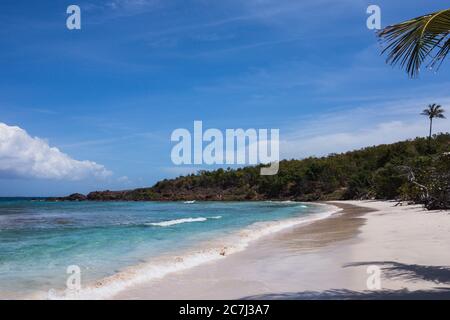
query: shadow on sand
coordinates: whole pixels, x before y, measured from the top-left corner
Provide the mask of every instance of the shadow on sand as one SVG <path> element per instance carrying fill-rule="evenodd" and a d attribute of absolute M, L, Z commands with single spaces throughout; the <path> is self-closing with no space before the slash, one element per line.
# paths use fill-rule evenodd
<path fill-rule="evenodd" d="M 374 265 L 379 266 L 382 270 L 383 276 L 392 279 L 404 279 L 408 281 L 415 281 L 419 280 L 424 281 L 428 281 L 441 284 L 450 284 L 450 267 L 444 266 L 429 266 L 413 264 L 407 264 L 391 261 L 374 261 L 370 262 L 364 262 L 347 264 L 343 267 L 352 267 Z"/>
<path fill-rule="evenodd" d="M 450 300 L 450 288 L 437 288 L 434 290 L 425 291 L 419 290 L 420 291 L 396 290 L 362 291 L 361 292 L 343 289 L 334 289 L 321 292 L 310 291 L 289 293 L 267 294 L 244 297 L 243 300 Z"/>
<path fill-rule="evenodd" d="M 422 290 L 410 291 L 406 289 L 398 290 L 355 291 L 344 289 L 333 289 L 320 292 L 316 291 L 291 292 L 283 293 L 274 293 L 250 296 L 241 298 L 245 300 L 265 300 L 346 300 L 400 300 L 404 299 L 413 300 L 444 300 L 450 300 L 450 288 L 446 287 L 437 287 L 432 290 Z M 383 277 L 391 279 L 403 279 L 407 281 L 427 281 L 444 285 L 450 284 L 450 267 L 438 266 L 410 265 L 392 261 L 374 261 L 370 262 L 364 262 L 348 264 L 344 266 L 345 268 L 362 266 L 375 265 L 380 266 L 383 272 Z"/>

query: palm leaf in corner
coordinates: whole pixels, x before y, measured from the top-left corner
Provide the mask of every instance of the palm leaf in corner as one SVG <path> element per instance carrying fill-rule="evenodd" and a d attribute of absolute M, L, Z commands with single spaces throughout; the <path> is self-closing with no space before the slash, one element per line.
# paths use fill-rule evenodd
<path fill-rule="evenodd" d="M 386 62 L 392 65 L 399 65 L 406 70 L 410 77 L 417 77 L 420 71 L 421 66 L 427 59 L 429 62 L 428 66 L 432 68 L 435 67 L 439 68 L 442 63 L 445 59 L 450 50 L 450 9 L 446 9 L 430 14 L 425 15 L 394 25 L 389 26 L 378 32 L 378 35 L 386 46 L 382 53 L 387 52 L 387 58 Z"/>

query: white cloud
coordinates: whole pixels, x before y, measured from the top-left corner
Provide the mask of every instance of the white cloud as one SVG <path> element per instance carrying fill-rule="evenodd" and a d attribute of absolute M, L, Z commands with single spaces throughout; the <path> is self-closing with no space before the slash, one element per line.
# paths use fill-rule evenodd
<path fill-rule="evenodd" d="M 15 126 L 9 126 L 0 122 L 0 178 L 12 177 L 31 178 L 75 180 L 79 180 L 89 178 L 105 178 L 113 174 L 104 167 L 104 166 L 88 160 L 82 161 L 76 160 L 54 147 L 50 147 L 46 141 L 37 137 L 31 137 L 26 131 L 19 127 Z"/>

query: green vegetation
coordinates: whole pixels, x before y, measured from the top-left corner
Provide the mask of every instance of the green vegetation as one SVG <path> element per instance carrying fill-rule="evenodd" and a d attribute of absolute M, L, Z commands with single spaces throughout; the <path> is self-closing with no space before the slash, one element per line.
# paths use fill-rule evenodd
<path fill-rule="evenodd" d="M 450 9 L 446 9 L 419 17 L 397 24 L 389 26 L 380 31 L 378 35 L 386 45 L 383 53 L 388 52 L 387 57 L 387 63 L 394 65 L 398 64 L 407 71 L 411 77 L 417 77 L 424 62 L 428 60 L 428 66 L 431 68 L 436 66 L 438 68 L 446 58 L 450 50 Z"/>
<path fill-rule="evenodd" d="M 450 133 L 435 135 L 430 139 L 422 138 L 385 145 L 376 146 L 339 154 L 333 154 L 326 157 L 312 157 L 301 160 L 281 160 L 279 174 L 272 176 L 260 176 L 260 166 L 247 167 L 238 169 L 220 169 L 212 171 L 201 171 L 195 174 L 158 182 L 153 187 L 119 192 L 108 191 L 89 193 L 87 200 L 259 200 L 294 200 L 305 201 L 351 199 L 394 199 L 422 203 L 429 209 L 450 208 Z"/>

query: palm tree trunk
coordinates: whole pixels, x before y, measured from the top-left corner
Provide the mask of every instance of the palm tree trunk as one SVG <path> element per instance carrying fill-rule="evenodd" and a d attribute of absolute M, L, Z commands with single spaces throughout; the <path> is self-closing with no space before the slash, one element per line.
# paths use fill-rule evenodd
<path fill-rule="evenodd" d="M 430 127 L 429 136 L 429 140 L 431 140 L 432 136 L 432 126 L 433 120 L 434 119 L 430 118 Z"/>

